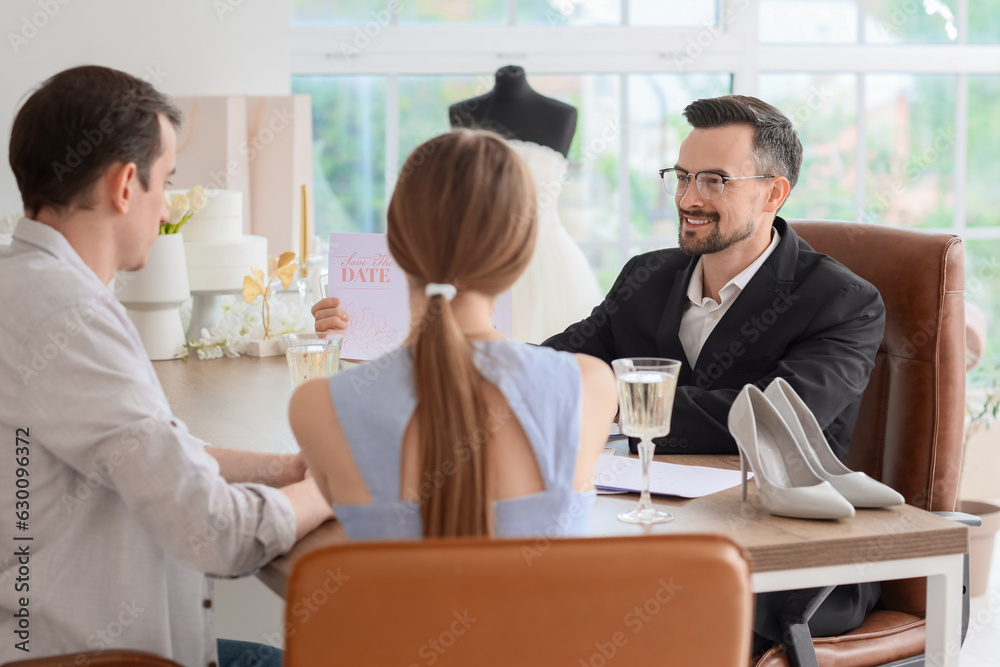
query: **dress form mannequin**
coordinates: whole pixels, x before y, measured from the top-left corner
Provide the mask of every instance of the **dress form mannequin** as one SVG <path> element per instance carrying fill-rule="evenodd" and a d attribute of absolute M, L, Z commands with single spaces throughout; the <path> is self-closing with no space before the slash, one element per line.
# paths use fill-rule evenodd
<path fill-rule="evenodd" d="M 558 210 L 558 198 L 566 178 L 568 163 L 566 157 L 576 129 L 577 110 L 573 107 L 535 92 L 527 83 L 523 68 L 507 65 L 496 72 L 496 87 L 486 94 L 454 104 L 449 109 L 451 126 L 491 130 L 507 138 L 508 142 L 527 164 L 534 178 L 539 210 L 539 232 L 534 255 L 529 265 L 513 286 L 513 338 L 519 342 L 539 343 L 587 316 L 604 297 L 593 271 L 583 253 L 561 223 Z"/>
<path fill-rule="evenodd" d="M 491 130 L 505 137 L 531 142 L 554 149 L 566 157 L 576 129 L 577 112 L 574 107 L 539 94 L 529 86 L 523 68 L 509 64 L 496 72 L 494 89 L 485 94 L 456 103 L 448 107 L 451 127 L 474 127 Z"/>

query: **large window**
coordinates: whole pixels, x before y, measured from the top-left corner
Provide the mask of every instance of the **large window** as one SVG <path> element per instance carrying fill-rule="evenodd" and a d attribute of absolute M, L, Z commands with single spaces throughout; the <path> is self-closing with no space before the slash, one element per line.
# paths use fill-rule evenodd
<path fill-rule="evenodd" d="M 676 213 L 657 176 L 658 168 L 672 165 L 688 127 L 679 112 L 692 100 L 734 92 L 759 96 L 785 111 L 796 124 L 805 148 L 802 175 L 781 214 L 788 218 L 825 218 L 953 232 L 966 238 L 968 299 L 986 310 L 990 325 L 988 353 L 1000 359 L 1000 260 L 1000 44 L 1000 0 L 490 0 L 292 0 L 292 91 L 313 95 L 317 231 L 384 231 L 386 207 L 400 163 L 418 143 L 448 128 L 448 105 L 492 89 L 494 72 L 505 64 L 521 65 L 536 91 L 577 107 L 580 116 L 559 201 L 563 223 L 585 251 L 606 289 L 630 254 L 676 244 Z"/>

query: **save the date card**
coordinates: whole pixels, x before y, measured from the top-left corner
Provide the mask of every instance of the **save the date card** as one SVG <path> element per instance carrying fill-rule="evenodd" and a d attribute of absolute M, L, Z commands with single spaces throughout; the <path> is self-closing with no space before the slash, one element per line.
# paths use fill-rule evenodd
<path fill-rule="evenodd" d="M 330 239 L 328 295 L 340 298 L 340 307 L 348 314 L 349 320 L 341 353 L 343 360 L 368 360 L 373 359 L 401 345 L 407 336 L 409 328 L 409 304 L 408 287 L 404 273 L 395 263 L 388 250 L 385 234 L 371 233 L 332 233 Z M 510 338 L 512 327 L 512 304 L 510 290 L 498 298 L 494 318 L 495 327 L 506 336 Z"/>

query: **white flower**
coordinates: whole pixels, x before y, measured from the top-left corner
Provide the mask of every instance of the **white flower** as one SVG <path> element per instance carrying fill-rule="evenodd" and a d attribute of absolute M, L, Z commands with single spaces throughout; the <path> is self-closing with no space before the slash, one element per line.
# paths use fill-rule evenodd
<path fill-rule="evenodd" d="M 202 329 L 198 334 L 200 338 L 190 341 L 190 348 L 196 352 L 199 359 L 213 359 L 225 357 L 236 357 L 245 354 L 248 341 L 261 339 L 264 333 L 261 318 L 261 306 L 259 298 L 250 304 L 235 296 L 225 296 L 223 300 L 222 314 L 216 326 Z M 270 336 L 274 338 L 286 333 L 298 331 L 311 331 L 313 323 L 310 311 L 311 304 L 304 304 L 296 298 L 284 298 L 284 294 L 271 301 L 271 325 Z M 190 316 L 190 302 L 182 308 L 182 321 Z M 290 292 L 287 297 L 296 296 Z"/>
<path fill-rule="evenodd" d="M 186 196 L 182 194 L 176 194 L 171 199 L 169 207 L 169 224 L 178 224 L 183 218 L 188 211 L 189 207 L 189 203 Z"/>
<path fill-rule="evenodd" d="M 198 359 L 213 359 L 223 356 L 221 349 L 215 346 L 205 346 L 197 348 Z"/>
<path fill-rule="evenodd" d="M 208 197 L 207 193 L 203 186 L 199 185 L 196 185 L 188 191 L 187 196 L 189 207 L 192 211 L 199 211 L 203 209 L 207 203 Z"/>

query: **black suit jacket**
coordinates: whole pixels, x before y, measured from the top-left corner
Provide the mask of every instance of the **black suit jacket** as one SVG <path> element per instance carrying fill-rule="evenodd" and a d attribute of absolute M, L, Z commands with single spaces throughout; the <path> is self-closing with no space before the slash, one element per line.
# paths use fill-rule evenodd
<path fill-rule="evenodd" d="M 773 224 L 782 239 L 713 330 L 693 367 L 689 363 L 677 334 L 687 299 L 687 289 L 697 258 L 683 254 L 679 249 L 658 250 L 633 257 L 622 270 L 610 292 L 590 316 L 542 343 L 557 349 L 587 353 L 609 362 L 621 357 L 656 356 L 682 361 L 669 437 L 657 440 L 657 453 L 736 454 L 737 448 L 727 426 L 728 411 L 741 387 L 752 382 L 763 390 L 774 377 L 784 377 L 812 410 L 839 458 L 846 455 L 858 410 L 884 329 L 884 308 L 878 291 L 838 262 L 811 249 L 779 216 Z"/>

